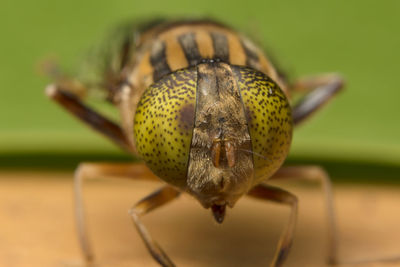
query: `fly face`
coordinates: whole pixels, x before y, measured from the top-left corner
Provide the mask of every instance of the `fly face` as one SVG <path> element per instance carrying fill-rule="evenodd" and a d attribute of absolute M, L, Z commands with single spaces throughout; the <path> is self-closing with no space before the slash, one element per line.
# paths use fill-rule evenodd
<path fill-rule="evenodd" d="M 138 151 L 155 174 L 167 182 L 194 196 L 206 208 L 211 208 L 217 221 L 222 221 L 226 206 L 233 207 L 236 201 L 260 181 L 269 177 L 281 166 L 289 150 L 292 133 L 291 111 L 287 98 L 275 83 L 262 73 L 245 67 L 235 66 L 220 62 L 208 61 L 194 67 L 174 72 L 166 76 L 146 90 L 138 106 L 135 118 L 135 135 Z"/>

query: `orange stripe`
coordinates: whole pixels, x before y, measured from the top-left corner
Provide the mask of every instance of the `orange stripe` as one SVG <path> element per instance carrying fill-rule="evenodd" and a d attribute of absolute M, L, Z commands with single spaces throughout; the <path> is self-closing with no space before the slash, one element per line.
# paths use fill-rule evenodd
<path fill-rule="evenodd" d="M 150 51 L 145 52 L 145 53 L 140 61 L 140 64 L 137 66 L 136 71 L 134 69 L 133 76 L 130 80 L 132 84 L 141 88 L 142 87 L 148 87 L 152 82 L 153 84 L 153 72 L 154 70 L 150 62 Z"/>
<path fill-rule="evenodd" d="M 230 34 L 227 34 L 229 49 L 229 60 L 231 64 L 236 65 L 242 65 L 242 66 L 246 65 L 246 55 L 239 38 L 238 35 L 229 33 Z"/>
<path fill-rule="evenodd" d="M 202 29 L 198 29 L 196 32 L 196 39 L 200 55 L 204 58 L 212 58 L 214 55 L 214 51 L 213 47 L 212 40 L 208 32 Z"/>
<path fill-rule="evenodd" d="M 177 36 L 173 35 L 165 35 L 164 39 L 166 43 L 166 54 L 167 62 L 172 72 L 173 71 L 188 67 L 188 63 L 182 48 L 177 39 Z"/>

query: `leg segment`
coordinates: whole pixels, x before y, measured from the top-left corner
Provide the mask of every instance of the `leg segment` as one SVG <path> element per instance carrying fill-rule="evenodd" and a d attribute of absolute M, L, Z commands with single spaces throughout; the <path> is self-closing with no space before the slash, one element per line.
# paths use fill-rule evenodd
<path fill-rule="evenodd" d="M 339 75 L 335 74 L 326 74 L 326 75 L 302 79 L 295 83 L 293 87 L 291 88 L 293 91 L 306 92 L 313 90 L 309 93 L 293 107 L 293 120 L 295 125 L 300 123 L 321 107 L 326 103 L 337 93 L 341 90 L 344 84 L 343 79 Z"/>
<path fill-rule="evenodd" d="M 115 143 L 122 148 L 127 151 L 134 151 L 134 149 L 131 140 L 124 133 L 120 126 L 106 118 L 81 102 L 78 97 L 71 92 L 71 90 L 61 88 L 57 85 L 51 84 L 46 89 L 46 94 L 51 98 L 57 102 L 67 110 L 79 119 L 86 123 L 92 128 L 97 131 L 109 138 Z"/>
<path fill-rule="evenodd" d="M 79 240 L 84 256 L 85 260 L 89 262 L 93 260 L 93 253 L 91 245 L 89 241 L 88 234 L 86 229 L 82 190 L 82 183 L 84 179 L 92 179 L 102 177 L 117 177 L 135 179 L 154 180 L 158 181 L 159 179 L 151 173 L 149 169 L 145 165 L 141 164 L 94 163 L 82 163 L 76 170 L 74 180 L 75 208 L 76 220 Z"/>
<path fill-rule="evenodd" d="M 375 266 L 376 263 L 389 263 L 398 264 L 400 261 L 400 257 L 396 256 L 391 258 L 370 259 L 349 261 L 343 261 L 338 259 L 338 234 L 337 230 L 331 182 L 327 173 L 321 167 L 315 166 L 292 166 L 290 167 L 284 167 L 277 171 L 270 179 L 300 179 L 312 181 L 317 181 L 321 183 L 325 196 L 325 203 L 327 211 L 328 237 L 328 264 L 335 266 L 350 266 L 348 265 L 357 266 Z"/>
<path fill-rule="evenodd" d="M 298 205 L 297 197 L 294 195 L 284 190 L 274 187 L 262 184 L 260 184 L 252 189 L 247 195 L 260 199 L 265 200 L 270 200 L 279 203 L 285 204 L 291 206 L 291 211 L 288 223 L 282 233 L 273 259 L 270 266 L 275 267 L 281 266 L 285 260 L 289 252 L 292 243 L 297 219 Z"/>
<path fill-rule="evenodd" d="M 325 203 L 327 211 L 328 237 L 328 260 L 331 265 L 337 262 L 338 233 L 337 232 L 333 198 L 331 182 L 328 175 L 325 170 L 320 167 L 316 166 L 293 166 L 291 167 L 284 167 L 277 171 L 270 179 L 300 179 L 320 182 L 324 191 Z"/>
<path fill-rule="evenodd" d="M 175 266 L 173 262 L 169 258 L 159 245 L 155 242 L 141 222 L 140 217 L 157 208 L 167 203 L 176 198 L 180 195 L 180 192 L 173 188 L 169 186 L 165 186 L 158 190 L 141 200 L 135 205 L 131 208 L 130 213 L 132 219 L 139 233 L 147 248 L 153 257 L 161 266 L 168 267 Z"/>

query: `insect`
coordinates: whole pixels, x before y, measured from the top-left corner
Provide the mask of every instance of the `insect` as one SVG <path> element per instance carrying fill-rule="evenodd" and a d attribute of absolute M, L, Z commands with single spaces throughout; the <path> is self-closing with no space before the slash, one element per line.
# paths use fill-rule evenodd
<path fill-rule="evenodd" d="M 75 116 L 128 152 L 138 155 L 148 166 L 129 164 L 82 163 L 76 170 L 75 181 L 76 214 L 81 246 L 87 261 L 93 260 L 93 254 L 85 228 L 81 186 L 82 180 L 102 176 L 120 176 L 136 179 L 153 177 L 149 170 L 164 181 L 165 185 L 134 205 L 130 211 L 133 222 L 152 256 L 161 266 L 174 266 L 173 262 L 150 235 L 140 220 L 143 215 L 175 199 L 182 193 L 188 193 L 198 200 L 204 208 L 209 209 L 217 222 L 222 224 L 227 208 L 232 208 L 239 199 L 245 195 L 262 200 L 271 201 L 289 206 L 291 210 L 289 220 L 282 233 L 270 266 L 281 266 L 287 257 L 292 243 L 296 222 L 298 203 L 296 196 L 285 190 L 267 184 L 270 179 L 307 179 L 320 181 L 325 191 L 330 235 L 329 261 L 334 263 L 336 255 L 335 228 L 330 179 L 324 170 L 315 166 L 303 166 L 281 167 L 289 151 L 293 128 L 302 122 L 340 91 L 344 83 L 338 74 L 330 74 L 301 79 L 291 84 L 281 75 L 265 53 L 248 38 L 228 26 L 209 20 L 178 21 L 155 21 L 136 27 L 128 27 L 115 44 L 116 49 L 105 55 L 97 87 L 102 88 L 107 95 L 107 99 L 119 109 L 122 123 L 117 124 L 94 110 L 85 103 L 78 92 L 90 91 L 91 84 L 60 76 L 46 90 L 47 94 Z M 292 105 L 291 96 L 297 92 L 305 94 L 302 99 Z"/>

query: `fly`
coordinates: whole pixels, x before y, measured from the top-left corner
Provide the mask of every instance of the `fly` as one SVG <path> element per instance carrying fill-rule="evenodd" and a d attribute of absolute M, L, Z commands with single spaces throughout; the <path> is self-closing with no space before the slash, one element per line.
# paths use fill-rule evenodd
<path fill-rule="evenodd" d="M 303 179 L 320 181 L 325 192 L 330 234 L 329 247 L 329 259 L 332 264 L 336 259 L 335 223 L 330 179 L 322 168 L 314 166 L 281 167 L 290 149 L 293 129 L 326 103 L 343 87 L 343 79 L 336 73 L 301 79 L 292 85 L 280 74 L 264 52 L 244 35 L 225 25 L 210 20 L 158 21 L 135 27 L 127 27 L 112 40 L 113 44 L 105 55 L 100 68 L 97 84 L 106 94 L 108 100 L 118 108 L 122 123 L 113 122 L 88 106 L 76 92 L 89 90 L 94 84 L 73 79 L 59 78 L 45 90 L 48 95 L 75 116 L 128 152 L 139 156 L 148 167 L 139 164 L 81 163 L 75 172 L 75 191 L 76 213 L 80 242 L 86 261 L 93 261 L 93 251 L 88 239 L 85 225 L 81 184 L 84 179 L 108 176 L 121 176 L 133 179 L 155 179 L 154 174 L 165 182 L 161 188 L 136 203 L 130 211 L 131 218 L 153 258 L 162 266 L 174 266 L 173 262 L 150 235 L 140 220 L 143 215 L 175 199 L 182 193 L 190 194 L 201 203 L 204 208 L 209 209 L 218 223 L 222 223 L 228 208 L 233 208 L 239 199 L 245 195 L 262 200 L 271 201 L 288 206 L 291 211 L 288 221 L 280 237 L 271 266 L 281 266 L 287 257 L 292 243 L 296 223 L 298 202 L 296 196 L 285 190 L 269 185 L 267 181 L 282 179 Z M 297 92 L 306 94 L 301 100 L 292 105 L 291 96 Z"/>

